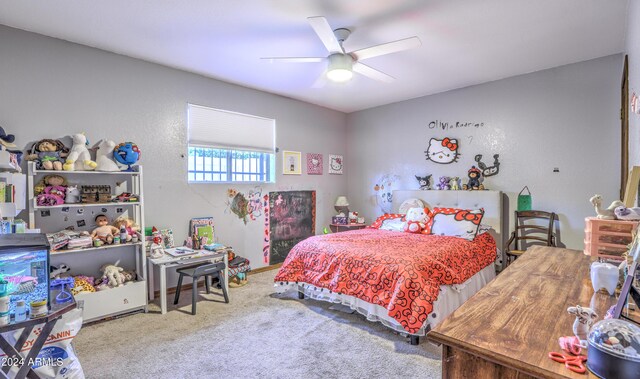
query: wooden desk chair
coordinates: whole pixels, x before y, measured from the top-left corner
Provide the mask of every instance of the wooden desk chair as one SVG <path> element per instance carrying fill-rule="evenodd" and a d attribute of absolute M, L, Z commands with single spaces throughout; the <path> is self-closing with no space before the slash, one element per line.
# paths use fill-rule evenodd
<path fill-rule="evenodd" d="M 529 210 L 531 211 L 515 211 L 515 228 L 511 235 L 507 244 L 506 261 L 507 266 L 514 260 L 525 252 L 528 247 L 535 244 L 547 246 L 556 246 L 554 231 L 554 222 L 556 218 L 556 214 L 552 212 Z M 538 220 L 544 220 L 546 223 Z"/>
<path fill-rule="evenodd" d="M 200 276 L 204 276 L 206 289 L 207 293 L 210 293 L 210 283 L 211 277 L 218 277 L 221 286 L 225 301 L 225 303 L 229 303 L 228 294 L 225 285 L 226 278 L 224 276 L 225 262 L 220 262 L 216 263 L 208 263 L 200 265 L 181 268 L 175 271 L 180 274 L 175 295 L 174 304 L 178 304 L 183 278 L 185 276 L 192 277 L 192 315 L 196 315 L 196 308 L 198 289 L 197 283 Z"/>

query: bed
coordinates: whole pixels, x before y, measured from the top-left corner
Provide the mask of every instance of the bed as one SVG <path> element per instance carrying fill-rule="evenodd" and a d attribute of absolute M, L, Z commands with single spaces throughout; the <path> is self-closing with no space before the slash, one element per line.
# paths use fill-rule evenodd
<path fill-rule="evenodd" d="M 430 207 L 452 207 L 464 209 L 485 209 L 482 224 L 491 226 L 491 230 L 470 241 L 455 237 L 414 234 L 374 229 L 368 229 L 311 237 L 301 242 L 292 249 L 275 278 L 276 292 L 291 290 L 298 291 L 299 296 L 342 304 L 366 316 L 367 320 L 379 322 L 400 333 L 411 336 L 411 344 L 417 344 L 419 336 L 424 336 L 428 331 L 494 278 L 496 258 L 502 250 L 502 193 L 497 191 L 394 191 L 393 198 L 394 212 L 407 199 L 418 198 Z"/>

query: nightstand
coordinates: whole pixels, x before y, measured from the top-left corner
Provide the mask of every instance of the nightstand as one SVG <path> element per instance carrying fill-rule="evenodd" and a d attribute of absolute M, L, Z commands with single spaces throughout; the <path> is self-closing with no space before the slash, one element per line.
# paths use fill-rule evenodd
<path fill-rule="evenodd" d="M 365 228 L 367 225 L 363 223 L 364 224 L 330 224 L 330 228 L 333 233 L 335 233 L 353 230 L 357 230 Z"/>

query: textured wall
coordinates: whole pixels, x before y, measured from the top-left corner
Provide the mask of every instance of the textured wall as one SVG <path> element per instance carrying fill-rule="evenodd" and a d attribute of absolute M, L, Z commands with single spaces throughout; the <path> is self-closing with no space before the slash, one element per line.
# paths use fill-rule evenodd
<path fill-rule="evenodd" d="M 0 124 L 16 136 L 21 148 L 30 147 L 32 141 L 47 137 L 60 137 L 84 130 L 94 143 L 105 137 L 117 141 L 132 140 L 141 146 L 144 166 L 145 211 L 147 224 L 173 228 L 178 242 L 186 236 L 189 218 L 200 216 L 214 216 L 219 240 L 236 248 L 238 253 L 249 258 L 254 268 L 262 266 L 263 217 L 245 226 L 235 215 L 226 212 L 226 191 L 231 186 L 224 184 L 187 184 L 187 160 L 181 157 L 187 151 L 186 104 L 191 103 L 277 119 L 277 145 L 280 149 L 306 152 L 342 154 L 346 152 L 345 134 L 346 118 L 344 114 L 301 102 L 99 50 L 0 26 Z M 317 233 L 330 222 L 335 197 L 346 193 L 346 175 L 327 175 L 325 162 L 325 174 L 321 176 L 284 176 L 278 173 L 276 185 L 263 185 L 264 191 L 295 189 L 315 189 L 317 193 Z M 248 191 L 254 185 L 236 185 L 239 190 Z M 281 154 L 278 154 L 277 171 L 281 172 Z"/>
<path fill-rule="evenodd" d="M 433 174 L 434 178 L 444 175 L 465 177 L 477 154 L 483 154 L 485 163 L 491 164 L 493 153 L 500 153 L 500 174 L 486 180 L 488 188 L 504 191 L 510 200 L 507 215 L 512 217 L 518 192 L 526 185 L 532 190 L 534 208 L 559 212 L 561 241 L 571 248 L 583 249 L 584 217 L 593 215 L 593 210 L 587 199 L 595 193 L 602 193 L 606 202 L 618 198 L 619 176 L 619 81 L 621 73 L 621 55 L 616 55 L 560 67 L 354 113 L 348 115 L 349 200 L 370 220 L 381 212 L 376 204 L 373 188 L 383 174 L 397 174 L 400 178 L 397 189 L 418 189 L 414 175 Z M 441 138 L 445 136 L 457 138 L 460 144 L 461 158 L 457 163 L 441 165 L 426 161 L 423 153 L 431 137 Z M 459 122 L 485 123 L 480 127 L 471 126 L 443 130 L 440 122 L 454 123 Z M 438 126 L 432 129 L 428 124 L 438 120 Z M 559 173 L 552 172 L 557 166 Z"/>
<path fill-rule="evenodd" d="M 626 50 L 629 60 L 629 97 L 634 92 L 640 97 L 640 1 L 629 1 L 626 41 Z M 640 165 L 640 114 L 632 112 L 629 106 L 629 167 Z"/>

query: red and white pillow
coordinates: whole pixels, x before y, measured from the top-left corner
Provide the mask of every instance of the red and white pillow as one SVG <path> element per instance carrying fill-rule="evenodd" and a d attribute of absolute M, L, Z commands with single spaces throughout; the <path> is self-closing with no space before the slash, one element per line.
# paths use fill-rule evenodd
<path fill-rule="evenodd" d="M 370 228 L 386 230 L 397 231 L 402 231 L 404 220 L 405 214 L 384 214 L 376 219 L 374 223 L 370 225 Z"/>
<path fill-rule="evenodd" d="M 466 239 L 472 241 L 476 236 L 484 214 L 484 209 L 474 210 L 469 210 L 453 208 L 434 208 L 432 212 L 431 217 L 424 232 L 426 234 L 452 236 Z"/>

